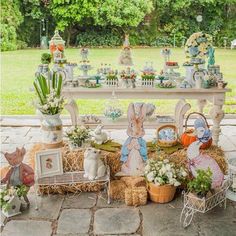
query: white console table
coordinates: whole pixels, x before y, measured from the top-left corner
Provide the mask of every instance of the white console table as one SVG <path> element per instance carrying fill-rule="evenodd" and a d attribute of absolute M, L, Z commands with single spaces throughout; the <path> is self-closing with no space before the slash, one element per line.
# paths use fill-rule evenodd
<path fill-rule="evenodd" d="M 196 88 L 184 89 L 175 88 L 169 89 L 147 88 L 138 87 L 133 89 L 131 88 L 108 87 L 96 88 L 87 88 L 77 87 L 73 88 L 67 87 L 63 87 L 63 95 L 67 98 L 72 100 L 77 99 L 110 99 L 114 90 L 117 98 L 122 99 L 135 99 L 133 98 L 142 99 L 193 99 L 198 101 L 199 112 L 203 112 L 203 109 L 207 102 L 207 101 L 213 104 L 209 114 L 212 119 L 213 123 L 212 131 L 213 135 L 213 142 L 216 146 L 218 144 L 220 131 L 220 123 L 224 116 L 223 106 L 225 101 L 225 93 L 232 91 L 229 89 L 220 89 L 216 88 L 204 89 L 194 89 Z M 73 120 L 77 119 L 78 107 L 67 107 L 70 113 L 72 118 L 72 124 Z M 116 126 L 116 122 L 114 122 L 112 126 Z"/>

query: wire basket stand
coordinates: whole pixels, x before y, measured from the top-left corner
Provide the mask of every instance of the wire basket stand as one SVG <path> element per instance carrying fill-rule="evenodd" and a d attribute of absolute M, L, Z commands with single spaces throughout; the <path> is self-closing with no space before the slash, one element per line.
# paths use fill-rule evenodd
<path fill-rule="evenodd" d="M 224 209 L 226 209 L 226 192 L 228 189 L 230 185 L 230 180 L 225 180 L 220 190 L 211 196 L 206 198 L 200 198 L 196 196 L 192 195 L 191 195 L 187 192 L 183 192 L 184 204 L 184 206 L 182 210 L 180 218 L 180 222 L 184 228 L 188 227 L 191 223 L 194 215 L 196 212 L 205 213 L 212 209 L 218 205 L 223 203 L 224 205 Z"/>

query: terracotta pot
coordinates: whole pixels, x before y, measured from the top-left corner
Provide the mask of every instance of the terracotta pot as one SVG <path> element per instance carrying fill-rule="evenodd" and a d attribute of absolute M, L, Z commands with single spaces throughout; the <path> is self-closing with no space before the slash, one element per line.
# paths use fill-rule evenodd
<path fill-rule="evenodd" d="M 159 203 L 166 203 L 172 201 L 174 197 L 176 191 L 176 187 L 172 185 L 166 184 L 167 185 L 158 186 L 153 183 L 148 183 L 148 190 L 150 199 L 154 202 Z"/>

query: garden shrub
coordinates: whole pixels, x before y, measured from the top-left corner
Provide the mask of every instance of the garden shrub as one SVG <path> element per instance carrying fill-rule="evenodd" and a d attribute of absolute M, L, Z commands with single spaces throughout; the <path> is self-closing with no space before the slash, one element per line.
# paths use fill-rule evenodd
<path fill-rule="evenodd" d="M 6 24 L 2 24 L 1 27 L 1 51 L 16 50 L 17 48 L 16 31 L 14 27 L 13 26 L 9 26 Z"/>
<path fill-rule="evenodd" d="M 95 46 L 93 47 L 100 46 L 118 46 L 122 44 L 122 39 L 123 37 L 117 32 L 112 32 L 111 30 L 107 29 L 100 29 L 98 30 L 87 30 L 83 32 L 80 32 L 76 37 L 76 46 Z"/>

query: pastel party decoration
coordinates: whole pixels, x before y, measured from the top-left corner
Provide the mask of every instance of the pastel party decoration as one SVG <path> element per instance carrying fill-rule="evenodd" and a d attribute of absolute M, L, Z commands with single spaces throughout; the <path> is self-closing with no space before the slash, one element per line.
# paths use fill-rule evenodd
<path fill-rule="evenodd" d="M 142 137 L 144 136 L 145 132 L 143 127 L 143 123 L 146 117 L 146 104 L 143 103 L 138 105 L 135 112 L 135 104 L 131 103 L 129 106 L 128 111 L 128 117 L 129 125 L 127 131 L 128 136 L 129 136 L 122 147 L 121 152 L 121 160 L 123 163 L 121 170 L 122 173 L 126 175 L 137 176 L 143 175 L 144 171 L 144 163 L 147 159 L 147 151 L 146 142 Z"/>

